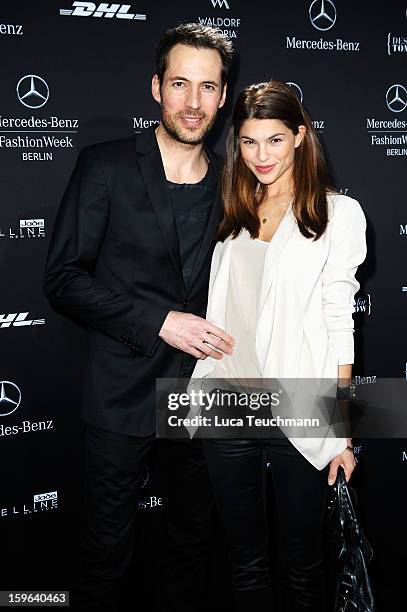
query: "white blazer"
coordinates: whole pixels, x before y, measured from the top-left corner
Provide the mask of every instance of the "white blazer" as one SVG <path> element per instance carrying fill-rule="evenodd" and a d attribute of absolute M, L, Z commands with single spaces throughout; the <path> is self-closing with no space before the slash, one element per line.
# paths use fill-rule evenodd
<path fill-rule="evenodd" d="M 331 193 L 328 197 L 328 223 L 326 231 L 318 241 L 307 239 L 300 233 L 291 206 L 286 212 L 275 234 L 267 247 L 256 330 L 256 349 L 263 378 L 292 378 L 337 379 L 338 365 L 352 364 L 354 360 L 353 336 L 354 326 L 352 315 L 355 295 L 359 288 L 355 275 L 357 268 L 366 258 L 366 220 L 359 203 L 350 197 Z M 223 243 L 217 242 L 212 258 L 206 319 L 224 330 L 232 239 L 228 237 Z M 291 443 L 320 471 L 347 446 L 344 438 L 290 438 Z M 208 378 L 217 361 L 208 357 L 198 361 L 192 375 L 192 379 Z"/>

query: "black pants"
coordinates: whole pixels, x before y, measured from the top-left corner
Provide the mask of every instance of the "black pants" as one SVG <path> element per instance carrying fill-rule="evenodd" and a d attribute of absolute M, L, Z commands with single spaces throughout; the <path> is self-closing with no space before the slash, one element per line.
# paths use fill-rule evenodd
<path fill-rule="evenodd" d="M 271 612 L 270 555 L 278 555 L 284 583 L 286 587 L 285 602 L 287 612 L 325 612 L 325 581 L 321 548 L 321 530 L 328 489 L 327 479 L 328 467 L 320 471 L 313 467 L 294 447 L 286 437 L 272 439 L 204 440 L 204 446 L 218 510 L 229 540 L 232 576 L 236 610 L 249 609 L 253 612 Z M 270 551 L 266 503 L 265 472 L 266 457 L 270 460 L 273 491 L 273 504 L 269 510 L 273 518 L 279 551 Z"/>
<path fill-rule="evenodd" d="M 118 612 L 122 579 L 131 561 L 134 545 L 134 533 L 138 498 L 150 460 L 151 451 L 157 442 L 154 436 L 147 438 L 139 438 L 112 433 L 88 425 L 86 433 L 85 456 L 85 502 L 79 584 L 73 598 L 74 609 L 89 612 Z M 169 495 L 167 541 L 158 555 L 164 560 L 156 581 L 161 581 L 162 591 L 160 610 L 183 612 L 200 611 L 203 604 L 202 593 L 206 585 L 207 553 L 215 507 L 211 493 L 204 455 L 200 441 L 173 442 L 169 441 L 159 441 L 162 445 L 163 461 L 168 468 L 169 480 Z"/>

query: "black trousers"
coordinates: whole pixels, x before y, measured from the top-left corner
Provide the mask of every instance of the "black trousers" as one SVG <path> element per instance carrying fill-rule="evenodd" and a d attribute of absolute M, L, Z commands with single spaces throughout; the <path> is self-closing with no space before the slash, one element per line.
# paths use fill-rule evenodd
<path fill-rule="evenodd" d="M 228 536 L 235 603 L 235 610 L 247 610 L 263 612 L 271 612 L 270 555 L 279 555 L 279 563 L 285 588 L 285 611 L 290 612 L 325 612 L 325 580 L 321 547 L 321 530 L 329 486 L 327 482 L 328 467 L 320 471 L 313 467 L 294 447 L 286 437 L 265 440 L 229 439 L 204 440 L 204 445 L 211 480 L 220 517 Z M 268 509 L 265 477 L 266 458 L 270 461 L 273 492 L 273 506 Z M 272 516 L 278 550 L 269 550 L 268 512 Z"/>
<path fill-rule="evenodd" d="M 139 438 L 112 433 L 87 425 L 85 449 L 85 502 L 80 566 L 79 585 L 72 597 L 74 609 L 89 612 L 118 612 L 121 590 L 121 580 L 130 564 L 134 550 L 137 503 L 141 487 L 144 481 L 152 450 L 157 443 L 161 444 L 162 462 L 167 466 L 168 490 L 167 537 L 158 556 L 162 561 L 157 577 L 161 587 L 159 610 L 180 612 L 200 612 L 204 602 L 202 596 L 206 586 L 207 558 L 215 508 L 209 482 L 205 458 L 200 441 L 157 441 L 155 437 Z M 137 592 L 137 577 L 135 577 L 135 592 Z M 155 602 L 150 602 L 150 610 Z"/>

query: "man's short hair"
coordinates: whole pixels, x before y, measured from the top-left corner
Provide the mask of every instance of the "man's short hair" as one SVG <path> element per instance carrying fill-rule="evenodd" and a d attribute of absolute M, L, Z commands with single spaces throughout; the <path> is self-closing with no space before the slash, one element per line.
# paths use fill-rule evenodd
<path fill-rule="evenodd" d="M 213 49 L 219 52 L 222 62 L 221 81 L 223 86 L 226 82 L 234 51 L 232 43 L 220 30 L 207 26 L 196 23 L 187 23 L 167 30 L 161 38 L 155 55 L 156 69 L 156 73 L 161 83 L 162 82 L 167 65 L 168 54 L 175 45 L 180 44 L 200 49 Z"/>

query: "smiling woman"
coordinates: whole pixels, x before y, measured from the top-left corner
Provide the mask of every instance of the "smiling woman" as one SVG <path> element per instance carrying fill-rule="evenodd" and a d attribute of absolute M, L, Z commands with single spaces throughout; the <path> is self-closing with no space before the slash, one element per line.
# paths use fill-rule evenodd
<path fill-rule="evenodd" d="M 278 189 L 282 197 L 273 198 L 273 211 L 287 207 L 290 200 L 288 194 L 292 189 L 292 207 L 300 232 L 306 237 L 319 238 L 325 230 L 327 223 L 327 212 L 326 195 L 330 188 L 323 152 L 311 119 L 290 86 L 276 81 L 248 86 L 238 98 L 234 109 L 233 122 L 228 134 L 226 163 L 223 175 L 223 195 L 225 207 L 225 215 L 218 237 L 221 241 L 231 233 L 236 238 L 242 227 L 246 227 L 252 237 L 259 237 L 260 219 L 266 219 L 270 211 L 271 190 Z"/>
<path fill-rule="evenodd" d="M 284 83 L 272 81 L 249 86 L 238 96 L 228 137 L 223 183 L 224 213 L 212 261 L 207 319 L 225 330 L 235 341 L 232 354 L 226 354 L 220 361 L 209 357 L 198 362 L 192 376 L 197 385 L 240 388 L 249 394 L 254 386 L 269 391 L 273 380 L 293 379 L 297 389 L 304 378 L 331 390 L 325 394 L 334 400 L 338 378 L 341 386 L 350 378 L 353 360 L 353 300 L 359 285 L 355 278 L 356 269 L 365 257 L 365 219 L 359 203 L 330 189 L 322 150 L 310 118 L 292 89 Z M 212 439 L 204 441 L 212 483 L 231 547 L 232 573 L 237 611 L 271 609 L 267 520 L 264 511 L 264 451 L 271 461 L 275 504 L 272 513 L 279 538 L 282 574 L 286 585 L 286 610 L 326 612 L 324 573 L 321 546 L 321 526 L 329 484 L 333 484 L 340 464 L 349 480 L 355 465 L 350 439 L 338 438 L 333 431 L 316 434 L 306 417 L 299 433 L 293 434 L 283 425 L 269 429 L 269 437 L 261 437 L 255 423 L 250 433 L 236 434 L 235 439 Z M 319 403 L 316 394 L 299 393 L 293 404 L 299 417 L 311 416 Z M 276 406 L 273 417 L 284 417 L 284 412 Z"/>

